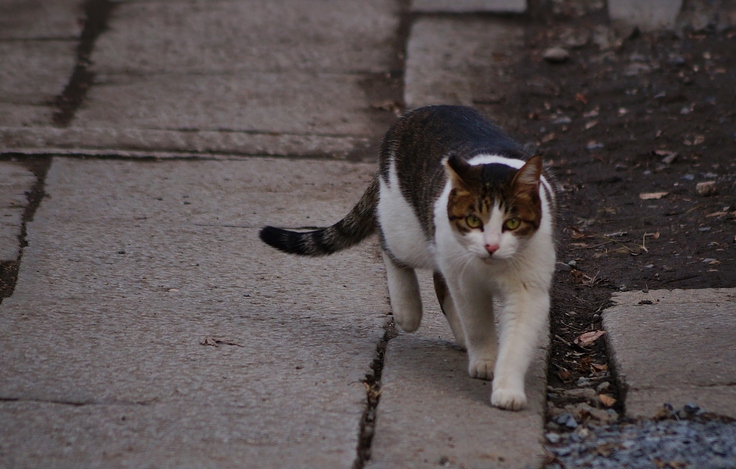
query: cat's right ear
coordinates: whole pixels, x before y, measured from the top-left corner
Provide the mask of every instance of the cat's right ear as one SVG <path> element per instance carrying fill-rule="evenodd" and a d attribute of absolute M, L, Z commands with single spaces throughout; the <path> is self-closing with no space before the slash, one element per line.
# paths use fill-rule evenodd
<path fill-rule="evenodd" d="M 453 152 L 448 157 L 443 160 L 445 167 L 453 187 L 468 189 L 469 184 L 468 182 L 471 175 L 471 165 L 465 160 Z"/>

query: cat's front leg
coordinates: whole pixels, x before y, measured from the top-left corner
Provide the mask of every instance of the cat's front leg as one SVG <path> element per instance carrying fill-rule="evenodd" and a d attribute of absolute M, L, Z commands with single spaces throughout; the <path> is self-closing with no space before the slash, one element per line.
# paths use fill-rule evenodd
<path fill-rule="evenodd" d="M 414 269 L 398 265 L 391 257 L 388 253 L 384 251 L 383 256 L 386 269 L 390 301 L 396 323 L 406 332 L 412 332 L 417 330 L 420 324 L 422 316 L 422 308 L 420 292 L 418 281 Z"/>
<path fill-rule="evenodd" d="M 541 337 L 548 327 L 548 317 L 550 302 L 548 289 L 541 289 L 526 288 L 519 291 L 509 296 L 500 316 L 500 333 L 499 356 L 495 367 L 491 398 L 491 404 L 504 409 L 518 410 L 524 407 L 527 403 L 524 385 L 527 370 L 540 342 Z"/>
<path fill-rule="evenodd" d="M 450 290 L 457 315 L 461 322 L 464 340 L 468 355 L 468 372 L 471 377 L 489 380 L 493 379 L 495 365 L 498 352 L 498 346 L 493 311 L 493 304 L 492 297 L 486 288 L 466 282 L 465 285 L 451 285 Z"/>

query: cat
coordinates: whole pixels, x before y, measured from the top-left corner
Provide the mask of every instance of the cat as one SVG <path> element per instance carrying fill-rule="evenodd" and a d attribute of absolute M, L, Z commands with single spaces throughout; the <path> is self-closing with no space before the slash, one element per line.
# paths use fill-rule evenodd
<path fill-rule="evenodd" d="M 472 108 L 457 106 L 428 106 L 408 112 L 389 129 L 381 145 L 378 172 L 360 200 L 344 218 L 332 226 L 308 232 L 297 232 L 266 226 L 258 233 L 262 241 L 284 252 L 310 256 L 327 255 L 353 246 L 378 230 L 387 276 L 389 295 L 395 321 L 404 331 L 411 332 L 420 326 L 422 307 L 415 269 L 433 269 L 436 294 L 458 345 L 468 352 L 468 371 L 471 377 L 492 380 L 491 405 L 504 409 L 519 410 L 527 404 L 524 386 L 526 372 L 543 335 L 547 333 L 551 285 L 556 259 L 554 234 L 555 218 L 555 192 L 552 179 L 543 168 L 541 157 L 531 155 L 518 143 Z M 494 318 L 494 298 L 500 307 L 498 338 Z"/>

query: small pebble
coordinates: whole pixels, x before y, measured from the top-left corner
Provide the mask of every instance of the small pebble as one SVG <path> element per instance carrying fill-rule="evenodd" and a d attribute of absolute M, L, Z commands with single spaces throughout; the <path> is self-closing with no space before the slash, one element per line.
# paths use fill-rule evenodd
<path fill-rule="evenodd" d="M 696 191 L 698 195 L 705 197 L 716 195 L 718 193 L 718 189 L 715 181 L 708 181 L 704 182 L 697 183 L 696 187 Z"/>
<path fill-rule="evenodd" d="M 666 156 L 661 160 L 662 162 L 668 165 L 672 164 L 677 157 L 678 155 L 678 153 L 672 152 Z"/>
<path fill-rule="evenodd" d="M 556 463 L 561 467 L 617 468 L 622 467 L 656 467 L 652 461 L 663 461 L 671 463 L 665 467 L 717 468 L 736 468 L 736 422 L 709 421 L 693 420 L 703 413 L 697 405 L 691 403 L 671 414 L 679 416 L 680 420 L 668 419 L 658 421 L 644 420 L 632 423 L 621 423 L 579 427 L 565 438 L 565 434 L 557 435 L 551 432 L 545 434 L 545 439 L 551 444 L 560 445 L 546 448 L 557 457 Z M 664 411 L 673 411 L 671 406 Z M 615 411 L 609 410 L 615 416 Z"/>
<path fill-rule="evenodd" d="M 545 50 L 543 54 L 543 59 L 550 63 L 563 63 L 570 59 L 570 53 L 565 49 L 561 47 L 552 47 Z"/>
<path fill-rule="evenodd" d="M 553 124 L 569 124 L 573 121 L 572 120 L 570 117 L 564 116 L 560 116 L 552 121 Z"/>

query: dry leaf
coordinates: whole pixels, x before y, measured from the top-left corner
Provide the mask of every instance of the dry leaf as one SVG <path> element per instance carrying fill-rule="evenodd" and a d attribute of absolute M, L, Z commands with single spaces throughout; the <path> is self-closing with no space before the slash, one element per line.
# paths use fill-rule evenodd
<path fill-rule="evenodd" d="M 575 339 L 574 342 L 577 345 L 584 347 L 591 345 L 598 339 L 604 335 L 605 335 L 605 331 L 591 331 L 582 334 Z"/>
<path fill-rule="evenodd" d="M 611 407 L 616 403 L 616 399 L 606 394 L 601 394 L 598 396 L 602 404 L 607 407 Z"/>
<path fill-rule="evenodd" d="M 591 366 L 597 371 L 607 371 L 608 369 L 608 365 L 606 364 L 601 364 L 593 363 Z"/>
<path fill-rule="evenodd" d="M 724 211 L 721 211 L 712 213 L 706 215 L 706 218 L 717 217 L 727 216 L 729 213 Z"/>
<path fill-rule="evenodd" d="M 579 228 L 572 226 L 574 227 L 570 227 L 571 235 L 570 235 L 572 239 L 581 239 L 586 237 L 585 233 L 583 233 Z"/>
<path fill-rule="evenodd" d="M 652 192 L 650 193 L 641 193 L 639 194 L 639 198 L 643 200 L 660 199 L 665 196 L 668 195 L 668 192 Z"/>
<path fill-rule="evenodd" d="M 570 371 L 564 368 L 560 368 L 557 373 L 558 377 L 564 382 L 566 382 L 570 381 L 572 376 Z"/>

